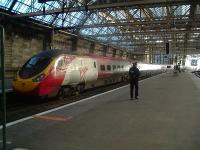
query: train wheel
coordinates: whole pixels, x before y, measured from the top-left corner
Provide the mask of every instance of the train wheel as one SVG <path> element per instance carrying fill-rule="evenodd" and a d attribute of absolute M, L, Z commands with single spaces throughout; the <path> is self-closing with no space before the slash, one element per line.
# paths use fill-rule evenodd
<path fill-rule="evenodd" d="M 77 87 L 77 89 L 78 93 L 82 93 L 85 89 L 85 84 L 79 84 Z"/>
<path fill-rule="evenodd" d="M 39 101 L 42 102 L 46 102 L 48 99 L 48 95 L 43 95 L 45 96 L 39 96 Z"/>
<path fill-rule="evenodd" d="M 68 87 L 61 87 L 59 91 L 57 96 L 58 96 L 59 99 L 63 99 L 70 95 L 71 91 L 70 93 L 70 88 Z"/>
<path fill-rule="evenodd" d="M 62 86 L 58 92 L 57 96 L 59 99 L 63 99 L 64 97 L 64 90 Z"/>
<path fill-rule="evenodd" d="M 121 79 L 121 82 L 124 82 L 124 77 L 122 75 Z"/>

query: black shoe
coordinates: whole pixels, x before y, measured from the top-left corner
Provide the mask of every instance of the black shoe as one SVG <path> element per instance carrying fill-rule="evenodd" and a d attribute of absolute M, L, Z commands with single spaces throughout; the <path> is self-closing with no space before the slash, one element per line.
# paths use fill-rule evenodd
<path fill-rule="evenodd" d="M 135 99 L 138 99 L 138 97 L 135 97 Z"/>

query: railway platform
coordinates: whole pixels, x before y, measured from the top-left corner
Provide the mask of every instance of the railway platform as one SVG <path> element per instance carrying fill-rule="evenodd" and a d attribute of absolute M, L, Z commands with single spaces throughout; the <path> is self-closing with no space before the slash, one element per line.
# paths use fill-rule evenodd
<path fill-rule="evenodd" d="M 101 94 L 70 104 L 45 112 L 16 121 L 8 124 L 7 133 L 7 138 L 8 148 L 12 150 L 134 150 L 198 150 L 200 146 L 200 122 L 199 118 L 200 110 L 200 79 L 193 74 L 186 72 L 175 75 L 171 72 L 160 74 L 160 75 L 149 78 L 140 82 L 139 89 L 139 100 L 130 100 L 129 95 L 129 85 Z"/>

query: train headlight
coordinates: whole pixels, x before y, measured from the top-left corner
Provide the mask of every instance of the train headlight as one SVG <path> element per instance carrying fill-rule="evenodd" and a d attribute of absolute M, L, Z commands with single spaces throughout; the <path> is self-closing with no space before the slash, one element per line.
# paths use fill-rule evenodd
<path fill-rule="evenodd" d="M 44 79 L 45 75 L 46 74 L 40 74 L 42 75 L 39 75 L 35 78 L 31 80 L 34 82 L 40 82 Z"/>

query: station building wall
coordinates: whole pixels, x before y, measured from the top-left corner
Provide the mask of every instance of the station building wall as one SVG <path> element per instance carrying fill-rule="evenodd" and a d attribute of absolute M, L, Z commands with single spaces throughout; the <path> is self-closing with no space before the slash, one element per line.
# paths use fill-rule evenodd
<path fill-rule="evenodd" d="M 30 57 L 31 56 L 41 51 L 42 50 L 44 45 L 43 44 L 44 35 L 39 33 L 40 32 L 36 32 L 33 30 L 24 29 L 23 27 L 19 27 L 12 25 L 7 25 L 9 26 L 5 26 L 5 62 L 6 78 L 12 78 L 17 69 L 23 65 Z"/>
<path fill-rule="evenodd" d="M 93 41 L 88 40 L 81 37 L 76 37 L 67 33 L 43 31 L 40 29 L 30 27 L 26 27 L 22 25 L 17 25 L 8 23 L 7 25 L 4 25 L 5 29 L 5 60 L 6 78 L 13 78 L 17 70 L 32 56 L 43 50 L 52 48 L 57 49 L 66 49 L 70 54 L 83 55 L 94 55 L 111 57 L 122 58 L 126 59 L 127 53 L 109 46 Z"/>

